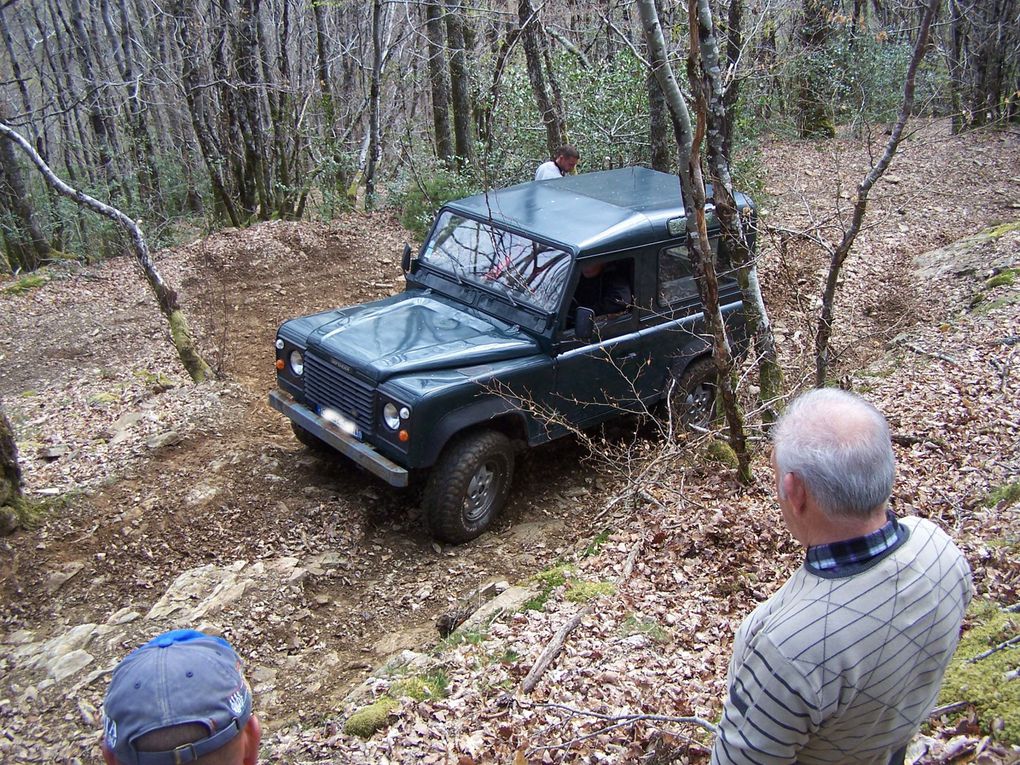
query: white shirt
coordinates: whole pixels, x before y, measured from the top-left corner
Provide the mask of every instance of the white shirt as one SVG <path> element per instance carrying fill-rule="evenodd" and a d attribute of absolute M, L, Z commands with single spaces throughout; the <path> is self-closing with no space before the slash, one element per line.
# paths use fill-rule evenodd
<path fill-rule="evenodd" d="M 535 180 L 539 181 L 560 178 L 563 174 L 560 169 L 553 160 L 549 160 L 540 165 L 537 169 L 535 175 Z"/>

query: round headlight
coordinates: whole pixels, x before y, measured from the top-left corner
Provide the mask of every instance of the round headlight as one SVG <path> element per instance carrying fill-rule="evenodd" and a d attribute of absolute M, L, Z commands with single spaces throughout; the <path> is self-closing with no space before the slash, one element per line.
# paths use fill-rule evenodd
<path fill-rule="evenodd" d="M 300 376 L 303 372 L 303 353 L 299 350 L 295 350 L 290 353 L 289 360 L 290 367 L 294 374 Z"/>
<path fill-rule="evenodd" d="M 400 416 L 396 405 L 392 403 L 386 403 L 383 409 L 383 419 L 386 426 L 392 430 L 397 430 L 400 425 Z"/>

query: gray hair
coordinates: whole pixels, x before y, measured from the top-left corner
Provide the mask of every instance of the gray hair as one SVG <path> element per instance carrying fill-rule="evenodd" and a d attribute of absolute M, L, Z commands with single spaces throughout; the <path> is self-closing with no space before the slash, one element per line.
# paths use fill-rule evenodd
<path fill-rule="evenodd" d="M 821 510 L 832 517 L 865 518 L 884 506 L 891 494 L 895 471 L 895 463 L 887 420 L 875 407 L 860 397 L 839 389 L 824 388 L 810 391 L 798 397 L 785 410 L 773 430 L 774 455 L 779 475 L 794 473 L 800 478 Z"/>

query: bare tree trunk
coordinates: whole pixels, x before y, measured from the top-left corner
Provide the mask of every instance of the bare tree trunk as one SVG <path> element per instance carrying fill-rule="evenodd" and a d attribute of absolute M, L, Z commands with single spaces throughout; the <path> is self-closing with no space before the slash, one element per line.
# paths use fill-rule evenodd
<path fill-rule="evenodd" d="M 0 138 L 0 209 L 8 212 L 11 217 L 11 228 L 5 227 L 3 234 L 8 263 L 12 272 L 18 270 L 31 271 L 36 269 L 50 253 L 50 246 L 37 222 L 15 153 L 12 141 Z"/>
<path fill-rule="evenodd" d="M 85 29 L 80 0 L 70 0 L 71 18 L 71 28 L 80 69 L 87 85 L 86 99 L 90 123 L 96 139 L 100 172 L 102 180 L 108 187 L 112 199 L 116 200 L 121 198 L 125 192 L 114 166 L 114 157 L 116 153 L 116 145 L 115 128 L 107 110 L 103 93 L 104 84 L 98 76 L 90 48 L 90 38 Z"/>
<path fill-rule="evenodd" d="M 649 128 L 650 164 L 653 169 L 663 172 L 671 172 L 671 155 L 668 138 L 669 124 L 669 107 L 653 72 L 649 72 L 646 79 L 649 107 Z"/>
<path fill-rule="evenodd" d="M 836 287 L 841 269 L 860 230 L 866 212 L 869 192 L 889 166 L 896 152 L 913 105 L 916 72 L 927 50 L 930 30 L 938 11 L 941 0 L 928 0 L 908 68 L 900 110 L 883 154 L 879 161 L 867 174 L 858 186 L 858 192 L 849 228 L 845 231 L 842 239 L 831 255 L 830 264 L 822 297 L 822 306 L 815 339 L 816 387 L 824 387 L 827 377 Z"/>
<path fill-rule="evenodd" d="M 176 17 L 176 32 L 179 38 L 182 70 L 181 74 L 184 93 L 189 109 L 192 124 L 206 167 L 214 194 L 222 211 L 234 227 L 240 227 L 243 222 L 223 175 L 227 162 L 220 152 L 211 127 L 206 105 L 207 94 L 200 81 L 197 53 L 197 43 L 190 29 L 196 10 L 191 0 L 174 0 L 168 4 L 168 11 Z M 185 12 L 186 1 L 189 6 Z"/>
<path fill-rule="evenodd" d="M 176 292 L 166 284 L 151 259 L 146 241 L 138 225 L 121 211 L 69 186 L 57 177 L 25 138 L 4 123 L 0 122 L 0 133 L 18 145 L 38 168 L 48 183 L 61 194 L 81 205 L 109 218 L 126 230 L 132 239 L 137 260 L 156 298 L 161 310 L 169 321 L 172 339 L 183 364 L 193 381 L 200 382 L 212 376 L 212 371 L 197 350 L 185 315 L 179 306 Z"/>
<path fill-rule="evenodd" d="M 372 24 L 373 52 L 370 87 L 369 130 L 369 141 L 365 175 L 366 198 L 365 202 L 367 210 L 375 206 L 375 167 L 381 150 L 380 137 L 380 96 L 383 59 L 383 9 L 382 0 L 373 0 L 372 11 Z"/>
<path fill-rule="evenodd" d="M 136 169 L 139 197 L 154 214 L 161 214 L 163 206 L 160 190 L 159 174 L 156 164 L 156 154 L 147 123 L 148 106 L 142 92 L 141 77 L 136 80 L 135 65 L 135 36 L 125 0 L 117 0 L 121 23 L 120 39 L 122 50 L 117 60 L 122 78 L 128 88 L 128 124 L 132 139 L 132 155 Z M 111 39 L 119 38 L 109 16 L 108 0 L 103 0 L 103 15 Z"/>
<path fill-rule="evenodd" d="M 12 428 L 1 405 L 0 408 L 0 535 L 9 534 L 18 528 L 18 506 L 22 501 L 22 478 L 18 461 L 18 451 Z"/>
<path fill-rule="evenodd" d="M 474 163 L 474 151 L 472 135 L 472 112 L 470 94 L 470 75 L 466 58 L 464 24 L 463 14 L 460 5 L 454 0 L 446 0 L 446 17 L 447 37 L 451 53 L 450 61 L 451 88 L 453 99 L 453 110 L 456 151 L 459 162 L 469 165 Z"/>
<path fill-rule="evenodd" d="M 426 0 L 425 5 L 428 58 L 428 70 L 431 89 L 432 111 L 437 156 L 444 164 L 451 165 L 454 155 L 454 149 L 450 121 L 450 85 L 445 52 L 445 36 L 442 19 L 443 10 L 440 0 Z"/>
<path fill-rule="evenodd" d="M 700 145 L 704 135 L 705 113 L 707 109 L 707 93 L 701 92 L 698 96 L 700 116 L 698 133 L 693 132 L 690 114 L 666 55 L 666 48 L 654 0 L 637 0 L 653 71 L 669 106 L 679 151 L 680 179 L 687 220 L 688 239 L 694 256 L 695 279 L 705 310 L 705 317 L 713 342 L 713 356 L 718 372 L 719 389 L 728 425 L 730 444 L 738 458 L 738 474 L 742 482 L 750 482 L 751 476 L 742 416 L 735 395 L 733 360 L 718 299 L 717 275 L 708 236 L 705 212 L 705 188 L 700 165 Z M 691 75 L 701 69 L 698 60 L 698 26 L 695 0 L 690 0 L 689 11 L 692 38 L 689 65 L 689 79 L 701 82 Z"/>
<path fill-rule="evenodd" d="M 729 124 L 726 102 L 727 92 L 723 81 L 718 42 L 708 0 L 689 0 L 697 5 L 697 18 L 690 21 L 697 26 L 701 53 L 699 71 L 691 73 L 691 79 L 697 81 L 696 93 L 705 97 L 707 115 L 707 142 L 710 178 L 712 182 L 715 207 L 722 229 L 724 245 L 737 269 L 744 303 L 745 321 L 756 348 L 759 373 L 759 398 L 765 425 L 773 423 L 777 415 L 776 404 L 782 393 L 782 377 L 770 323 L 761 293 L 754 256 L 735 201 L 727 143 Z"/>
<path fill-rule="evenodd" d="M 556 148 L 566 143 L 565 123 L 561 111 L 557 110 L 553 97 L 546 82 L 545 69 L 541 48 L 541 26 L 537 13 L 532 6 L 530 0 L 519 0 L 518 12 L 520 29 L 526 60 L 526 67 L 536 101 L 546 132 L 547 147 L 550 157 L 554 155 Z"/>

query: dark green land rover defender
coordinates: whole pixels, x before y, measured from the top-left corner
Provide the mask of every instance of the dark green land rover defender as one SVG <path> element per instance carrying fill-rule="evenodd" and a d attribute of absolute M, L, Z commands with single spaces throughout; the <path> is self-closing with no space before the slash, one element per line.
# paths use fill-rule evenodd
<path fill-rule="evenodd" d="M 629 412 L 643 412 L 662 402 L 688 422 L 706 426 L 713 413 L 715 377 L 701 307 L 688 256 L 685 219 L 678 177 L 642 168 L 626 168 L 521 184 L 445 204 L 416 259 L 405 247 L 406 291 L 386 299 L 289 320 L 279 328 L 276 345 L 279 390 L 269 393 L 270 405 L 290 418 L 296 437 L 311 448 L 336 450 L 393 486 L 407 486 L 411 471 L 429 471 L 422 502 L 434 537 L 451 542 L 467 541 L 487 530 L 509 494 L 516 452 Z M 740 291 L 720 253 L 720 297 L 730 336 L 739 349 L 746 343 Z M 710 237 L 718 252 L 719 224 L 709 215 Z M 744 215 L 754 218 L 753 202 L 738 195 Z"/>

